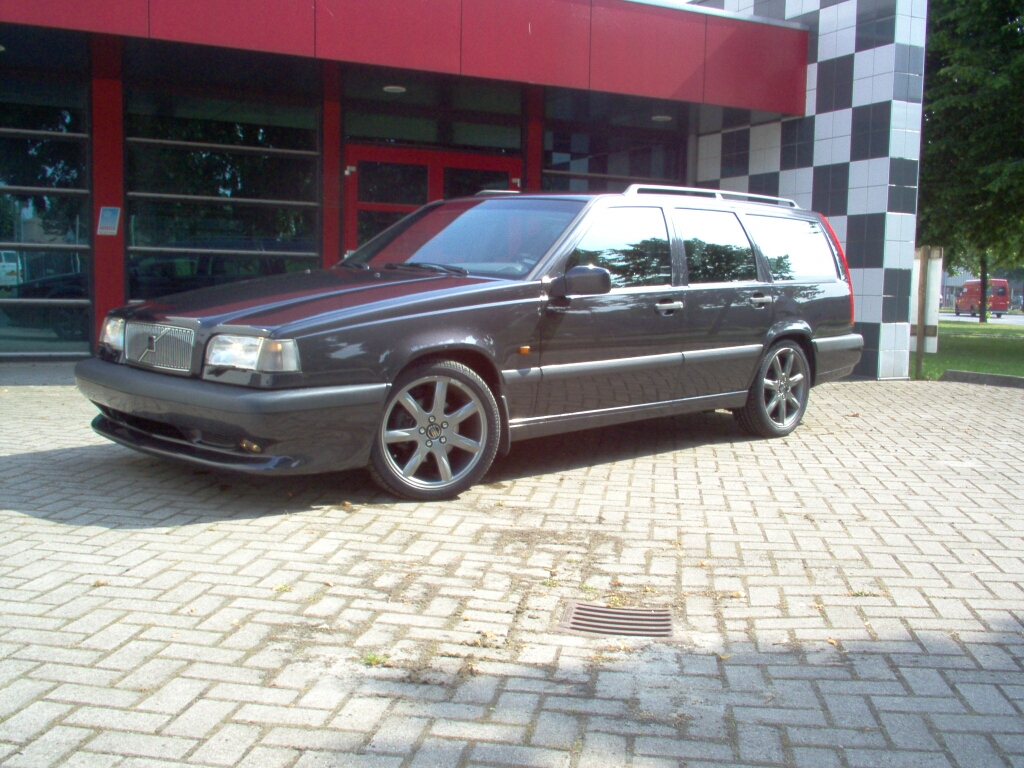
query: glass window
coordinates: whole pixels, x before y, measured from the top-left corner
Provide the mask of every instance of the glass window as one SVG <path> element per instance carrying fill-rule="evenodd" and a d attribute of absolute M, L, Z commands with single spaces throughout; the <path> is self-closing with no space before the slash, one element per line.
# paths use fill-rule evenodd
<path fill-rule="evenodd" d="M 91 213 L 88 195 L 22 195 L 0 194 L 0 242 L 44 244 L 77 245 L 87 246 L 90 242 L 91 226 Z"/>
<path fill-rule="evenodd" d="M 61 139 L 52 140 L 44 137 L 20 138 L 0 135 L 0 187 L 13 186 L 84 189 L 88 188 L 88 181 L 85 176 L 87 148 L 84 142 Z"/>
<path fill-rule="evenodd" d="M 345 129 L 347 137 L 359 139 L 379 139 L 418 143 L 438 143 L 439 127 L 438 120 L 432 118 L 397 115 L 364 113 L 360 111 L 346 110 Z"/>
<path fill-rule="evenodd" d="M 140 192 L 217 196 L 250 199 L 287 200 L 313 202 L 317 200 L 316 178 L 317 157 L 286 157 L 245 154 L 207 149 L 128 143 L 127 168 L 129 189 Z"/>
<path fill-rule="evenodd" d="M 583 202 L 558 200 L 520 200 L 509 198 L 480 198 L 445 203 L 428 207 L 406 217 L 402 223 L 380 239 L 357 250 L 347 259 L 346 263 L 367 263 L 377 267 L 406 264 L 427 263 L 463 268 L 472 274 L 500 277 L 522 277 L 532 269 L 583 208 Z"/>
<path fill-rule="evenodd" d="M 134 253 L 129 257 L 128 272 L 129 291 L 132 296 L 142 299 L 154 298 L 174 293 L 213 286 L 240 280 L 262 277 L 315 268 L 319 266 L 318 258 L 264 257 L 245 257 L 172 253 Z"/>
<path fill-rule="evenodd" d="M 735 214 L 727 211 L 714 211 L 695 209 L 677 209 L 672 213 L 677 233 L 684 241 L 689 283 L 694 284 L 751 281 L 757 280 L 756 262 L 752 247 Z"/>
<path fill-rule="evenodd" d="M 199 95 L 133 86 L 128 89 L 126 125 L 128 200 L 126 227 L 129 298 L 138 299 L 318 266 L 318 139 L 315 107 L 217 95 Z"/>
<path fill-rule="evenodd" d="M 510 186 L 510 178 L 508 172 L 458 168 L 444 168 L 444 199 L 472 196 L 483 190 L 508 190 Z"/>
<path fill-rule="evenodd" d="M 415 164 L 361 161 L 358 168 L 358 201 L 363 202 L 416 205 L 424 205 L 428 199 L 428 166 Z"/>
<path fill-rule="evenodd" d="M 620 191 L 636 180 L 672 181 L 677 177 L 678 155 L 675 148 L 660 140 L 654 141 L 638 136 L 622 136 L 554 130 L 545 132 L 544 171 L 544 189 L 552 191 L 588 192 L 609 191 Z"/>
<path fill-rule="evenodd" d="M 817 222 L 798 219 L 757 215 L 750 215 L 746 220 L 751 233 L 767 260 L 773 279 L 779 281 L 810 281 L 835 280 L 839 275 L 837 264 L 825 232 Z"/>
<path fill-rule="evenodd" d="M 88 178 L 89 146 L 86 84 L 80 78 L 88 69 L 87 35 L 26 27 L 4 38 L 4 68 L 0 73 L 0 353 L 88 353 L 91 322 L 90 289 L 92 216 Z"/>
<path fill-rule="evenodd" d="M 312 207 L 293 209 L 259 205 L 211 204 L 202 202 L 138 200 L 131 202 L 127 236 L 131 247 L 161 247 L 266 251 L 300 251 L 312 256 L 316 251 L 316 210 Z"/>
<path fill-rule="evenodd" d="M 605 268 L 611 273 L 613 287 L 629 287 L 671 284 L 671 258 L 664 216 L 660 208 L 614 208 L 601 212 L 597 222 L 587 232 L 567 261 L 566 270 L 578 265 L 593 265 Z"/>

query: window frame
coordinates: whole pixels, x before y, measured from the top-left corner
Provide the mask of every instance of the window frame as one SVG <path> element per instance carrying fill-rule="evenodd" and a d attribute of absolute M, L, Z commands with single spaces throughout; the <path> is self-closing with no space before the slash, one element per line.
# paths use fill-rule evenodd
<path fill-rule="evenodd" d="M 819 277 L 806 279 L 792 280 L 776 280 L 771 272 L 769 257 L 764 253 L 756 239 L 750 236 L 750 231 L 746 224 L 746 217 L 753 216 L 807 222 L 821 227 L 821 222 L 815 217 L 810 217 L 786 215 L 784 211 L 759 213 L 743 212 L 740 217 L 748 236 L 759 256 L 759 262 L 763 264 L 763 270 L 767 277 L 766 281 L 781 286 L 822 282 L 823 278 Z M 835 274 L 832 282 L 846 282 L 845 272 L 838 252 L 830 237 L 822 228 L 825 240 L 831 256 Z"/>
<path fill-rule="evenodd" d="M 639 208 L 656 209 L 661 213 L 666 232 L 669 248 L 670 282 L 653 285 L 619 286 L 612 285 L 610 293 L 630 293 L 659 291 L 675 289 L 682 286 L 674 234 L 665 206 L 659 203 L 640 204 L 627 200 L 610 200 L 600 204 L 586 207 L 581 213 L 583 217 L 571 230 L 568 237 L 559 248 L 559 253 L 553 270 L 544 270 L 551 276 L 559 276 L 565 273 L 568 261 L 581 242 L 598 223 L 602 215 L 614 209 L 632 209 Z"/>
<path fill-rule="evenodd" d="M 669 208 L 667 218 L 674 233 L 673 240 L 678 248 L 683 280 L 681 284 L 692 288 L 701 287 L 720 288 L 724 286 L 745 286 L 769 283 L 773 282 L 762 253 L 746 227 L 742 213 L 728 206 L 692 205 L 683 206 L 676 203 Z M 676 227 L 675 217 L 671 214 L 676 210 L 694 210 L 712 213 L 730 213 L 735 217 L 751 248 L 755 266 L 756 277 L 752 280 L 708 282 L 691 282 L 689 278 L 689 263 L 685 245 L 685 234 Z"/>

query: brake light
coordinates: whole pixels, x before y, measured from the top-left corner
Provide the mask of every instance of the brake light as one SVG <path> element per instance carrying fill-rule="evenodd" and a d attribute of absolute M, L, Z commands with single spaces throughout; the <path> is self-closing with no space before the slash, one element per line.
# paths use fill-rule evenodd
<path fill-rule="evenodd" d="M 840 257 L 846 280 L 850 290 L 849 298 L 850 306 L 850 324 L 853 325 L 855 321 L 855 308 L 853 287 L 847 260 L 840 242 L 829 222 L 824 215 L 818 214 Z"/>

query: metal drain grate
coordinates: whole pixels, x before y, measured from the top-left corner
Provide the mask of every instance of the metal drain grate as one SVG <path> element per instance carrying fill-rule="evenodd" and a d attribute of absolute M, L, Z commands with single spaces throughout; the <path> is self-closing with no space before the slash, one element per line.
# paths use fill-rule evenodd
<path fill-rule="evenodd" d="M 568 610 L 560 626 L 563 630 L 593 634 L 657 637 L 671 637 L 673 633 L 671 611 L 667 609 L 618 608 L 599 604 L 572 602 L 569 606 Z"/>

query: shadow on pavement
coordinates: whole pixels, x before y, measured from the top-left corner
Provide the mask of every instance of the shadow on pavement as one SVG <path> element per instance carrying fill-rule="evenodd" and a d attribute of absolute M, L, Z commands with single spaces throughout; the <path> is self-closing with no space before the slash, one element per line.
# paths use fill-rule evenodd
<path fill-rule="evenodd" d="M 319 508 L 337 508 L 340 515 L 366 504 L 413 505 L 380 491 L 364 470 L 274 478 L 205 470 L 185 463 L 145 456 L 112 444 L 93 445 L 8 455 L 0 468 L 0 507 L 70 525 L 115 528 L 165 527 L 217 521 L 254 519 Z M 743 440 L 728 413 L 705 413 L 618 426 L 514 443 L 510 455 L 499 458 L 480 484 L 484 486 L 536 475 L 548 475 L 699 446 Z M 473 489 L 446 504 L 473 504 Z"/>

